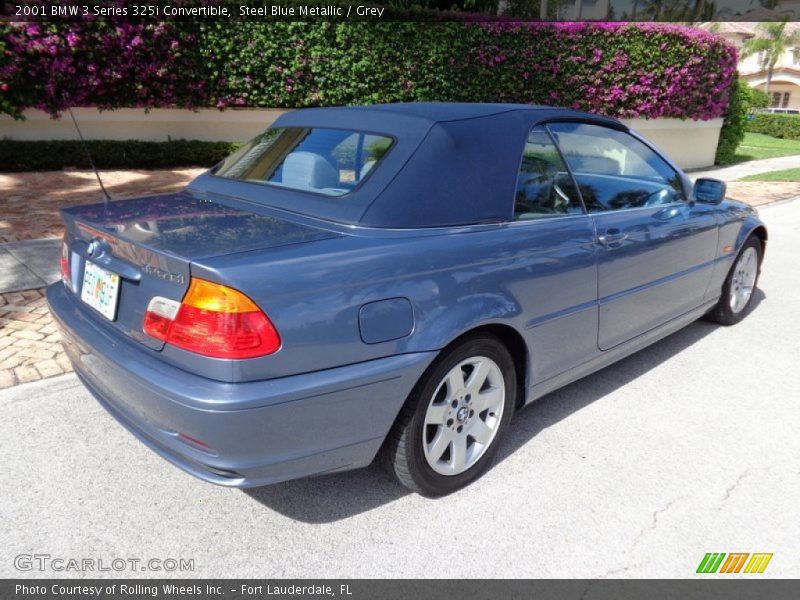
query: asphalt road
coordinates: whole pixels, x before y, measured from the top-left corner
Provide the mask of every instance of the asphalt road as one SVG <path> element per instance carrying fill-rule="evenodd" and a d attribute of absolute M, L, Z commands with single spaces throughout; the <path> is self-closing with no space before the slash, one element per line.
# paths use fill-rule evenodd
<path fill-rule="evenodd" d="M 771 234 L 756 308 L 741 325 L 725 329 L 701 321 L 636 355 L 545 398 L 518 414 L 495 467 L 476 484 L 445 499 L 431 500 L 407 493 L 375 467 L 347 474 L 292 482 L 245 492 L 214 487 L 187 476 L 150 452 L 112 420 L 71 375 L 15 388 L 0 393 L 0 495 L 0 577 L 60 575 L 52 571 L 21 573 L 13 565 L 18 554 L 48 554 L 53 557 L 102 559 L 107 566 L 115 558 L 194 558 L 195 572 L 176 575 L 248 577 L 692 577 L 705 552 L 767 552 L 775 554 L 763 576 L 800 577 L 800 209 L 800 201 L 761 209 Z M 154 574 L 123 571 L 126 576 Z"/>

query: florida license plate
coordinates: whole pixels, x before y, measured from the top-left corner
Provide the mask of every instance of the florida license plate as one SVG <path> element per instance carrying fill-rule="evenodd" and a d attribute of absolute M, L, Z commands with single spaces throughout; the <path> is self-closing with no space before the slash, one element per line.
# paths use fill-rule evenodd
<path fill-rule="evenodd" d="M 119 276 L 93 263 L 86 261 L 81 292 L 81 300 L 99 312 L 108 319 L 113 321 L 115 317 L 119 292 Z"/>

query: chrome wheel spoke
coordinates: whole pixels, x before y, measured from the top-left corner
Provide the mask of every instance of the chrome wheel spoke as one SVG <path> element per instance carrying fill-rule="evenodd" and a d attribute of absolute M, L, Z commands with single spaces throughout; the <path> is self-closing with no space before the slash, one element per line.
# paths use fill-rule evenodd
<path fill-rule="evenodd" d="M 465 385 L 463 374 L 460 365 L 450 371 L 447 376 L 447 394 L 446 398 L 449 400 L 453 399 L 460 391 L 464 389 Z"/>
<path fill-rule="evenodd" d="M 754 286 L 756 278 L 757 269 L 755 268 L 750 271 L 746 273 L 743 282 L 746 287 L 751 290 Z"/>
<path fill-rule="evenodd" d="M 740 305 L 740 297 L 738 289 L 732 291 L 731 308 L 734 313 L 738 313 L 740 310 L 739 303 Z"/>
<path fill-rule="evenodd" d="M 487 445 L 491 440 L 494 433 L 493 429 L 485 422 L 479 418 L 476 419 L 469 432 L 469 435 L 478 443 L 482 445 Z"/>
<path fill-rule="evenodd" d="M 445 422 L 447 413 L 450 407 L 450 405 L 446 402 L 435 404 L 430 406 L 425 416 L 425 425 L 443 425 Z"/>
<path fill-rule="evenodd" d="M 476 413 L 480 413 L 488 409 L 495 409 L 504 401 L 504 390 L 500 388 L 496 388 L 492 387 L 473 396 L 473 405 Z"/>
<path fill-rule="evenodd" d="M 452 468 L 456 474 L 463 471 L 467 463 L 467 441 L 466 436 L 462 435 L 463 436 L 458 436 L 453 440 L 451 450 L 451 460 Z"/>
<path fill-rule="evenodd" d="M 485 384 L 491 368 L 487 361 L 482 361 L 476 365 L 468 380 L 464 386 L 472 393 L 475 394 L 479 392 Z"/>
<path fill-rule="evenodd" d="M 451 433 L 451 430 L 445 427 L 441 427 L 437 433 L 432 443 L 428 445 L 427 449 L 428 451 L 428 455 L 437 461 L 440 460 L 445 452 L 451 444 L 453 440 Z"/>

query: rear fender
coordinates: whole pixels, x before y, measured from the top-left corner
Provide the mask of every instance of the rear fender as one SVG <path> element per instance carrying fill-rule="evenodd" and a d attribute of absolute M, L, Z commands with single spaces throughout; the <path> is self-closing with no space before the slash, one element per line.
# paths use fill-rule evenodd
<path fill-rule="evenodd" d="M 415 335 L 414 347 L 436 350 L 444 348 L 454 340 L 470 330 L 487 325 L 498 324 L 511 325 L 521 314 L 521 308 L 513 298 L 500 294 L 485 293 L 467 297 L 454 306 L 442 306 L 425 316 L 420 322 Z"/>

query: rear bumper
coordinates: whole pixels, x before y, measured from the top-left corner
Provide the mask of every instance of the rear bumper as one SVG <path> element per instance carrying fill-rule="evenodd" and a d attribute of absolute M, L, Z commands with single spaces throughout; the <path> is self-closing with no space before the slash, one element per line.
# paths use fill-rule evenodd
<path fill-rule="evenodd" d="M 65 349 L 78 376 L 109 413 L 150 448 L 186 472 L 213 483 L 233 487 L 253 487 L 314 474 L 351 469 L 368 465 L 374 458 L 408 394 L 436 353 L 431 352 L 400 355 L 328 370 L 258 382 L 227 383 L 205 379 L 162 362 L 155 351 L 144 348 L 113 330 L 102 326 L 60 282 L 48 287 L 47 298 L 52 312 L 63 333 Z M 183 435 L 204 442 L 211 450 L 192 443 Z"/>

